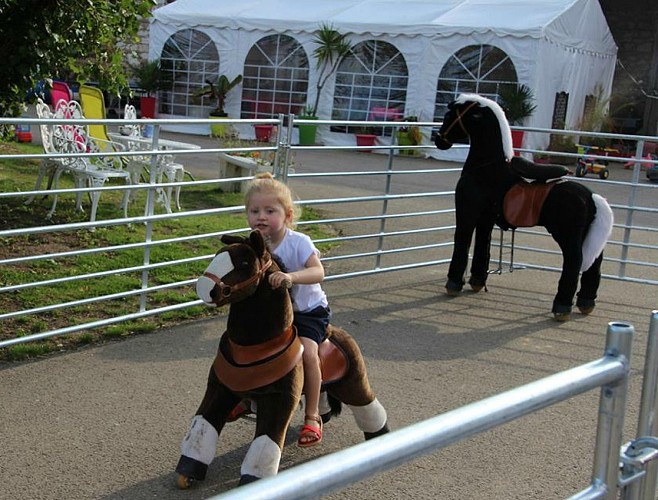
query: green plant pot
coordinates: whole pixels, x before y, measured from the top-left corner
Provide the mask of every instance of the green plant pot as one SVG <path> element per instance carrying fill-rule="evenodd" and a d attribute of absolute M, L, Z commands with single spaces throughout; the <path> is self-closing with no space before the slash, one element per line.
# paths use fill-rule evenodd
<path fill-rule="evenodd" d="M 228 128 L 228 124 L 210 124 L 210 134 L 212 137 L 223 138 L 226 136 Z M 209 118 L 217 120 L 222 120 L 227 118 L 227 116 L 209 115 Z"/>
<path fill-rule="evenodd" d="M 315 145 L 316 141 L 317 125 L 301 124 L 298 125 L 299 131 L 299 145 Z M 316 116 L 300 116 L 299 119 L 312 120 L 316 120 L 319 118 Z"/>
<path fill-rule="evenodd" d="M 405 131 L 397 131 L 397 139 L 398 145 L 403 146 L 414 145 L 414 141 L 409 137 L 409 133 Z M 408 150 L 399 149 L 399 155 L 414 156 L 416 152 L 413 150 L 406 149 Z"/>

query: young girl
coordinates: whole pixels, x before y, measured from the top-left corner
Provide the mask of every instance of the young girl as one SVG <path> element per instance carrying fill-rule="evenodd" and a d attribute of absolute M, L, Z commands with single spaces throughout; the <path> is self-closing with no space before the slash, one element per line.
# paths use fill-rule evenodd
<path fill-rule="evenodd" d="M 248 223 L 251 229 L 260 231 L 267 243 L 270 251 L 282 260 L 287 272 L 276 272 L 271 274 L 269 281 L 274 288 L 292 284 L 290 292 L 293 303 L 294 318 L 293 322 L 304 348 L 303 354 L 305 406 L 305 421 L 298 440 L 299 447 L 306 447 L 318 444 L 322 439 L 322 422 L 319 412 L 319 402 L 321 383 L 321 375 L 318 346 L 325 339 L 331 313 L 326 296 L 320 285 L 324 278 L 324 269 L 319 257 L 319 252 L 307 235 L 293 230 L 295 218 L 295 210 L 290 189 L 283 183 L 274 179 L 270 173 L 261 173 L 250 183 L 244 198 Z"/>

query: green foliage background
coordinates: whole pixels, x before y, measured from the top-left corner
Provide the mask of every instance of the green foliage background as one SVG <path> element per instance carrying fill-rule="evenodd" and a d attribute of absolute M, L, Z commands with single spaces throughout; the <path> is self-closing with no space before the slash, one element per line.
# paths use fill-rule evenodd
<path fill-rule="evenodd" d="M 149 15 L 156 2 L 152 0 L 0 0 L 0 31 L 2 39 L 0 46 L 0 58 L 3 62 L 3 69 L 0 73 L 0 116 L 19 116 L 27 93 L 40 79 L 49 78 L 83 82 L 94 81 L 106 90 L 118 92 L 129 84 L 124 65 L 124 58 L 127 48 L 139 41 L 137 36 L 141 21 Z"/>

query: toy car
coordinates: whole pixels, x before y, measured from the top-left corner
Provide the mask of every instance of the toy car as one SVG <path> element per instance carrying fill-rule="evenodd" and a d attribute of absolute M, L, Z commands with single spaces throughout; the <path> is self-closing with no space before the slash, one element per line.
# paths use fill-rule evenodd
<path fill-rule="evenodd" d="M 607 167 L 608 163 L 606 160 L 594 159 L 583 157 L 584 158 L 579 158 L 576 166 L 575 175 L 578 177 L 583 177 L 589 173 L 597 174 L 602 179 L 607 179 L 609 176 L 609 171 Z M 589 146 L 577 145 L 578 153 L 584 155 L 589 153 L 590 154 L 602 156 L 607 156 L 611 154 L 619 154 L 616 149 L 593 146 Z"/>
<path fill-rule="evenodd" d="M 597 174 L 602 179 L 607 179 L 609 176 L 609 171 L 606 164 L 598 163 L 594 160 L 583 159 L 579 159 L 576 167 L 575 174 L 578 177 L 584 177 L 586 174 L 591 173 Z"/>

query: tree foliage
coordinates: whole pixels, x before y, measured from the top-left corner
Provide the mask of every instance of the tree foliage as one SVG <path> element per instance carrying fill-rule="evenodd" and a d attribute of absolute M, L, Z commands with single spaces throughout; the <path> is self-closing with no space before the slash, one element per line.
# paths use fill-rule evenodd
<path fill-rule="evenodd" d="M 47 78 L 84 82 L 95 81 L 104 89 L 118 92 L 129 84 L 123 62 L 126 49 L 138 41 L 137 33 L 142 19 L 149 16 L 151 10 L 157 3 L 152 0 L 0 0 L 0 32 L 4 41 L 0 46 L 0 58 L 3 62 L 3 69 L 0 73 L 0 116 L 19 116 L 27 94 L 35 85 L 37 81 Z"/>

